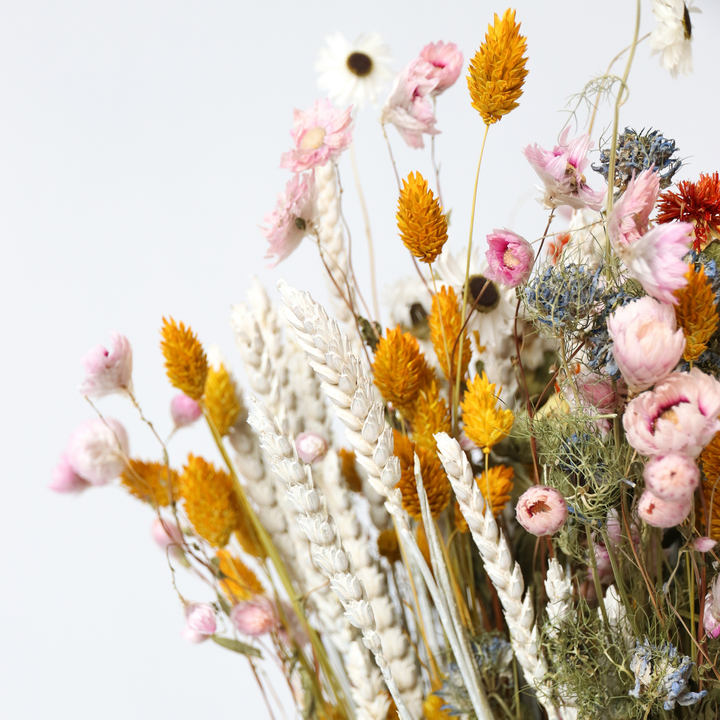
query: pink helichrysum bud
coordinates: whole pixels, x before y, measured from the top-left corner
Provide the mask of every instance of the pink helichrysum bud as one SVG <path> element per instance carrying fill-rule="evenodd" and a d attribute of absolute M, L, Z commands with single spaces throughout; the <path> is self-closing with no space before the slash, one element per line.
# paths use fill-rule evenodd
<path fill-rule="evenodd" d="M 53 469 L 49 489 L 61 493 L 80 493 L 92 485 L 78 475 L 73 469 L 66 455 L 67 454 L 63 454 L 56 465 Z"/>
<path fill-rule="evenodd" d="M 170 408 L 171 416 L 176 428 L 182 428 L 190 425 L 200 418 L 202 414 L 202 410 L 200 406 L 196 401 L 181 392 L 172 399 Z"/>
<path fill-rule="evenodd" d="M 606 376 L 594 373 L 585 372 L 578 375 L 575 380 L 580 399 L 585 404 L 593 407 L 602 414 L 609 414 L 618 410 L 624 402 L 627 392 L 626 384 L 622 379 L 613 384 L 612 380 Z"/>
<path fill-rule="evenodd" d="M 643 393 L 629 403 L 623 417 L 623 423 L 629 444 L 642 455 L 649 456 L 672 452 L 697 457 L 720 429 L 720 382 L 695 367 L 688 372 L 674 372 L 652 390 Z"/>
<path fill-rule="evenodd" d="M 112 348 L 111 352 L 101 345 L 89 351 L 81 360 L 85 373 L 85 378 L 79 389 L 81 394 L 90 397 L 101 397 L 118 392 L 132 391 L 132 348 L 127 338 L 119 333 L 111 332 Z"/>
<path fill-rule="evenodd" d="M 607 324 L 608 332 L 614 343 L 612 349 L 613 356 L 631 391 L 635 393 L 648 389 L 665 378 L 675 367 L 681 359 L 686 342 L 682 329 L 676 329 L 676 321 L 674 309 L 671 305 L 661 303 L 650 297 L 644 297 L 618 309 L 608 317 Z"/>
<path fill-rule="evenodd" d="M 593 549 L 596 565 L 601 582 L 606 583 L 613 582 L 614 574 L 609 552 L 605 544 L 593 542 Z"/>
<path fill-rule="evenodd" d="M 151 534 L 153 539 L 160 548 L 164 550 L 171 546 L 178 546 L 182 547 L 183 539 L 182 533 L 175 522 L 164 518 L 163 519 L 156 517 L 151 526 Z"/>
<path fill-rule="evenodd" d="M 606 526 L 608 541 L 612 548 L 616 551 L 622 543 L 624 537 L 626 537 L 624 524 L 618 511 L 614 508 L 608 511 Z M 635 521 L 630 521 L 630 531 L 633 544 L 639 545 L 640 541 L 640 534 Z"/>
<path fill-rule="evenodd" d="M 259 598 L 255 600 L 242 602 L 234 606 L 229 617 L 238 631 L 253 637 L 258 637 L 278 628 L 279 623 L 273 602 L 266 598 Z"/>
<path fill-rule="evenodd" d="M 68 462 L 74 471 L 92 485 L 103 485 L 119 476 L 126 466 L 126 458 L 129 452 L 129 446 L 127 434 L 124 428 L 118 421 L 111 418 L 95 418 L 80 425 L 72 434 L 66 452 Z"/>
<path fill-rule="evenodd" d="M 659 498 L 668 501 L 675 501 L 684 500 L 693 494 L 699 483 L 700 472 L 696 462 L 687 456 L 674 453 L 655 456 L 649 461 L 644 470 L 644 476 L 646 488 Z"/>
<path fill-rule="evenodd" d="M 185 619 L 187 628 L 191 631 L 205 635 L 211 635 L 215 633 L 217 628 L 216 613 L 212 606 L 206 603 L 190 603 L 185 606 Z"/>
<path fill-rule="evenodd" d="M 692 508 L 692 497 L 685 498 L 677 501 L 668 501 L 658 498 L 648 490 L 644 490 L 637 507 L 638 516 L 650 526 L 662 528 L 670 528 L 682 523 L 689 514 Z"/>
<path fill-rule="evenodd" d="M 720 575 L 718 575 L 710 586 L 707 594 L 705 598 L 704 611 L 704 628 L 709 637 L 713 639 L 720 637 Z"/>
<path fill-rule="evenodd" d="M 181 630 L 181 637 L 187 641 L 195 644 L 200 643 L 208 639 L 209 635 L 197 632 L 186 626 Z"/>
<path fill-rule="evenodd" d="M 326 439 L 320 434 L 313 432 L 304 432 L 299 434 L 295 440 L 296 447 L 299 458 L 304 462 L 310 464 L 322 459 L 326 454 L 328 450 L 328 444 Z"/>
<path fill-rule="evenodd" d="M 532 486 L 519 497 L 516 508 L 516 516 L 519 523 L 531 533 L 537 536 L 551 535 L 561 528 L 566 520 L 568 512 L 566 503 L 562 494 L 554 488 L 543 486 Z"/>
<path fill-rule="evenodd" d="M 615 248 L 629 245 L 637 240 L 647 232 L 649 217 L 653 210 L 660 191 L 660 174 L 653 168 L 649 168 L 630 180 L 625 191 L 613 207 L 608 224 L 608 232 L 612 243 Z"/>
<path fill-rule="evenodd" d="M 488 267 L 485 273 L 486 278 L 506 286 L 513 288 L 525 283 L 531 274 L 534 261 L 534 252 L 532 246 L 522 237 L 508 230 L 496 230 L 487 236 L 488 249 L 486 253 Z"/>
<path fill-rule="evenodd" d="M 463 55 L 455 43 L 444 43 L 440 41 L 436 43 L 430 43 L 423 47 L 418 56 L 435 68 L 428 74 L 432 78 L 437 78 L 438 82 L 431 95 L 439 95 L 454 84 L 462 71 L 463 65 Z"/>
<path fill-rule="evenodd" d="M 696 538 L 692 541 L 692 546 L 695 551 L 700 552 L 707 552 L 714 548 L 717 543 L 717 541 L 709 537 L 704 536 Z"/>

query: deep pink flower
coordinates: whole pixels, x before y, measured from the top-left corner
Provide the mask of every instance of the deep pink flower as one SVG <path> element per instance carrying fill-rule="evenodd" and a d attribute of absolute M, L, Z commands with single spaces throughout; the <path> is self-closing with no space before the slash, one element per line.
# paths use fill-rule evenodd
<path fill-rule="evenodd" d="M 552 535 L 565 523 L 568 512 L 566 503 L 562 494 L 555 489 L 544 486 L 532 486 L 519 497 L 516 508 L 516 516 L 519 523 L 531 533 L 537 536 Z"/>
<path fill-rule="evenodd" d="M 85 378 L 79 389 L 82 395 L 98 398 L 114 393 L 132 391 L 132 349 L 128 339 L 123 335 L 116 332 L 111 332 L 112 352 L 100 345 L 88 352 L 81 360 L 85 373 Z"/>
<path fill-rule="evenodd" d="M 695 551 L 700 552 L 707 552 L 713 548 L 717 545 L 717 541 L 709 537 L 704 536 L 696 538 L 692 541 L 692 546 Z"/>
<path fill-rule="evenodd" d="M 416 58 L 398 76 L 392 91 L 383 108 L 380 119 L 382 124 L 393 124 L 408 145 L 413 148 L 424 148 L 423 134 L 437 135 L 439 131 L 434 126 L 436 122 L 430 97 L 438 84 L 438 77 L 434 77 L 435 67 L 421 58 Z"/>
<path fill-rule="evenodd" d="M 488 263 L 488 267 L 485 273 L 486 278 L 512 288 L 525 283 L 531 274 L 534 261 L 534 252 L 532 246 L 525 239 L 513 232 L 505 229 L 501 230 L 494 229 L 487 237 L 488 249 L 485 254 Z"/>
<path fill-rule="evenodd" d="M 651 387 L 668 376 L 681 359 L 686 342 L 682 329 L 676 329 L 676 319 L 673 306 L 659 302 L 650 297 L 644 297 L 619 308 L 607 318 L 608 333 L 614 342 L 612 349 L 613 356 L 630 390 L 636 393 Z"/>
<path fill-rule="evenodd" d="M 172 399 L 170 409 L 172 419 L 176 428 L 180 428 L 188 426 L 195 422 L 202 414 L 202 410 L 200 406 L 196 401 L 181 392 Z"/>
<path fill-rule="evenodd" d="M 430 78 L 437 78 L 438 82 L 431 95 L 439 95 L 454 84 L 457 80 L 462 70 L 463 64 L 463 55 L 455 43 L 444 43 L 440 41 L 436 43 L 430 43 L 423 47 L 419 56 L 435 68 L 430 74 Z"/>
<path fill-rule="evenodd" d="M 711 585 L 705 599 L 704 614 L 704 628 L 710 638 L 717 639 L 720 635 L 720 575 L 718 575 Z"/>
<path fill-rule="evenodd" d="M 697 457 L 720 429 L 720 382 L 694 367 L 690 372 L 672 373 L 652 391 L 644 392 L 629 403 L 623 418 L 623 423 L 629 444 L 642 455 L 651 456 L 672 452 Z"/>
<path fill-rule="evenodd" d="M 283 154 L 280 167 L 299 173 L 335 160 L 352 143 L 352 106 L 344 110 L 335 109 L 330 100 L 316 101 L 313 107 L 304 112 L 294 109 L 294 126 L 291 134 L 294 144 L 293 149 Z"/>
<path fill-rule="evenodd" d="M 603 194 L 593 190 L 588 186 L 583 172 L 589 163 L 587 156 L 592 144 L 589 135 L 585 134 L 568 142 L 569 128 L 565 128 L 559 139 L 559 144 L 554 147 L 552 151 L 548 151 L 535 144 L 526 146 L 523 153 L 544 184 L 544 204 L 549 209 L 564 205 L 577 209 L 588 208 L 598 211 L 601 205 Z"/>
<path fill-rule="evenodd" d="M 311 464 L 323 458 L 326 454 L 328 450 L 328 442 L 322 435 L 312 432 L 303 432 L 298 435 L 295 441 L 296 449 L 299 457 L 303 462 Z"/>
<path fill-rule="evenodd" d="M 276 261 L 270 266 L 273 267 L 290 255 L 298 246 L 302 240 L 311 230 L 314 223 L 316 212 L 316 189 L 313 175 L 296 175 L 288 182 L 284 193 L 279 194 L 276 207 L 273 212 L 266 214 L 264 221 L 265 225 L 261 228 L 263 236 L 269 241 L 270 245 L 265 257 L 277 257 Z"/>
<path fill-rule="evenodd" d="M 80 425 L 72 434 L 66 451 L 67 459 L 74 472 L 92 485 L 103 485 L 119 476 L 124 470 L 129 449 L 128 437 L 124 428 L 118 421 L 111 418 L 95 418 Z"/>
<path fill-rule="evenodd" d="M 665 528 L 673 527 L 683 522 L 688 516 L 692 508 L 692 497 L 674 501 L 662 500 L 646 489 L 640 499 L 637 510 L 638 516 L 648 524 L 654 527 Z"/>
<path fill-rule="evenodd" d="M 204 635 L 211 635 L 215 633 L 217 628 L 216 613 L 212 606 L 206 603 L 190 603 L 185 606 L 185 619 L 187 628 L 192 631 Z"/>
<path fill-rule="evenodd" d="M 242 602 L 234 606 L 229 617 L 238 631 L 253 637 L 258 637 L 278 628 L 279 622 L 274 605 L 269 599 L 262 597 L 255 600 Z"/>
<path fill-rule="evenodd" d="M 77 474 L 71 466 L 66 454 L 62 454 L 57 464 L 53 469 L 49 489 L 61 493 L 79 493 L 92 486 L 91 484 Z"/>
<path fill-rule="evenodd" d="M 686 456 L 675 453 L 669 453 L 665 455 L 657 455 L 650 460 L 644 470 L 645 487 L 658 498 L 668 501 L 677 501 L 684 500 L 693 495 L 699 483 L 699 469 L 694 460 Z"/>
<path fill-rule="evenodd" d="M 648 231 L 649 216 L 652 212 L 660 191 L 660 175 L 651 168 L 640 173 L 637 178 L 633 176 L 629 182 L 625 191 L 613 207 L 608 224 L 608 230 L 612 243 L 615 248 L 633 243 Z"/>

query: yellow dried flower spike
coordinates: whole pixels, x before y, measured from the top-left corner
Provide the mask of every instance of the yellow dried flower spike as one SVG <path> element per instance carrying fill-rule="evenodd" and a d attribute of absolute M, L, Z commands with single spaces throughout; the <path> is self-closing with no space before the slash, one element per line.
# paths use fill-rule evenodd
<path fill-rule="evenodd" d="M 264 588 L 254 572 L 239 559 L 226 550 L 218 550 L 217 555 L 221 575 L 220 586 L 223 593 L 235 603 L 248 600 L 255 596 L 264 594 Z"/>
<path fill-rule="evenodd" d="M 675 308 L 678 327 L 682 328 L 686 341 L 686 346 L 682 358 L 687 361 L 696 361 L 707 348 L 707 344 L 717 329 L 720 318 L 716 305 L 715 297 L 710 281 L 705 274 L 704 265 L 696 272 L 695 264 L 691 262 L 688 271 L 685 276 L 688 280 L 688 284 L 675 293 L 679 301 Z"/>
<path fill-rule="evenodd" d="M 378 552 L 380 556 L 384 557 L 392 564 L 401 559 L 401 553 L 397 534 L 393 527 L 380 532 L 377 541 Z"/>
<path fill-rule="evenodd" d="M 356 462 L 356 457 L 354 451 L 341 448 L 338 452 L 341 462 L 341 474 L 345 481 L 350 491 L 358 493 L 362 492 L 362 481 L 357 469 Z"/>
<path fill-rule="evenodd" d="M 165 361 L 165 367 L 168 378 L 173 386 L 194 400 L 199 401 L 202 397 L 208 372 L 208 362 L 202 346 L 194 333 L 181 322 L 177 325 L 171 317 L 169 321 L 163 317 L 162 338 L 161 347 Z"/>
<path fill-rule="evenodd" d="M 462 322 L 459 299 L 456 295 L 454 289 L 442 286 L 438 293 L 433 296 L 431 312 L 429 319 L 430 338 L 444 376 L 451 382 L 455 382 L 457 370 L 457 360 L 460 342 L 455 343 L 460 333 Z M 465 377 L 472 353 L 472 349 L 466 329 L 463 333 L 463 351 L 461 361 L 461 378 Z M 455 349 L 453 354 L 453 345 Z"/>
<path fill-rule="evenodd" d="M 223 548 L 228 542 L 232 533 L 239 525 L 240 518 L 238 505 L 230 476 L 225 472 L 216 468 L 202 458 L 190 454 L 179 481 L 179 493 L 185 502 L 184 506 L 185 512 L 196 533 L 215 548 Z"/>
<path fill-rule="evenodd" d="M 469 528 L 464 516 L 463 516 L 458 502 L 456 501 L 454 504 L 454 524 L 456 529 L 461 533 L 465 533 L 469 532 Z"/>
<path fill-rule="evenodd" d="M 427 390 L 421 390 L 413 411 L 413 440 L 419 445 L 433 450 L 436 446 L 434 435 L 439 432 L 451 433 L 451 419 L 447 403 L 440 393 L 438 381 L 432 381 Z"/>
<path fill-rule="evenodd" d="M 453 720 L 453 716 L 451 713 L 449 708 L 445 709 L 441 709 L 446 705 L 446 701 L 439 696 L 431 692 L 423 702 L 423 714 L 426 720 Z"/>
<path fill-rule="evenodd" d="M 398 203 L 397 219 L 399 232 L 403 243 L 416 258 L 426 263 L 432 263 L 441 252 L 444 245 L 448 238 L 447 231 L 447 220 L 438 201 L 428 187 L 428 183 L 420 173 L 411 173 L 403 183 Z"/>
<path fill-rule="evenodd" d="M 168 469 L 165 464 L 154 462 L 146 462 L 136 459 L 131 459 L 129 468 L 125 469 L 121 475 L 121 483 L 133 495 L 141 500 L 150 504 L 154 507 L 164 507 L 169 505 L 170 501 L 169 488 L 171 484 L 173 497 L 178 500 L 178 473 L 170 467 L 169 471 L 170 485 L 168 481 Z"/>
<path fill-rule="evenodd" d="M 705 534 L 714 539 L 720 540 L 720 433 L 718 433 L 703 451 L 700 458 L 704 475 L 702 487 L 708 514 L 710 527 L 705 529 Z M 702 509 L 698 516 L 703 517 Z"/>
<path fill-rule="evenodd" d="M 473 107 L 480 113 L 486 125 L 495 123 L 518 106 L 518 101 L 522 94 L 523 85 L 528 72 L 525 66 L 527 59 L 525 55 L 527 49 L 526 38 L 519 34 L 520 24 L 515 22 L 515 10 L 507 9 L 501 19 L 495 14 L 493 25 L 489 25 L 485 40 L 473 58 L 468 69 L 467 81 Z"/>
<path fill-rule="evenodd" d="M 514 419 L 512 411 L 496 407 L 495 384 L 490 383 L 484 370 L 482 375 L 478 375 L 469 383 L 461 404 L 465 435 L 483 450 L 486 454 L 490 452 L 491 448 L 507 436 L 512 428 Z"/>
<path fill-rule="evenodd" d="M 238 525 L 235 530 L 235 536 L 244 552 L 253 557 L 261 559 L 265 559 L 267 554 L 262 543 L 249 519 L 245 517 L 239 507 L 239 518 Z"/>
<path fill-rule="evenodd" d="M 208 371 L 205 386 L 205 405 L 210 417 L 221 437 L 227 435 L 229 430 L 236 422 L 241 413 L 242 407 L 238 398 L 235 382 L 222 363 L 217 369 L 210 367 Z"/>
<path fill-rule="evenodd" d="M 420 390 L 429 386 L 433 378 L 433 372 L 419 348 L 417 339 L 409 333 L 403 333 L 399 325 L 393 330 L 388 329 L 385 337 L 380 339 L 376 348 L 373 366 L 374 382 L 387 402 L 391 403 L 406 416 L 410 418 Z"/>
<path fill-rule="evenodd" d="M 483 472 L 480 476 L 476 477 L 476 481 L 482 495 L 492 508 L 493 516 L 497 518 L 511 499 L 511 495 L 514 485 L 514 468 L 500 464 L 490 468 L 488 473 Z"/>

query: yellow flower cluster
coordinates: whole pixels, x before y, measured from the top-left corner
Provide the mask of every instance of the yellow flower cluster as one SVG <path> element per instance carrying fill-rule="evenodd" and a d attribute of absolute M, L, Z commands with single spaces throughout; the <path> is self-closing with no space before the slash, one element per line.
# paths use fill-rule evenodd
<path fill-rule="evenodd" d="M 170 467 L 168 483 L 168 469 L 165 464 L 156 462 L 146 462 L 136 459 L 131 459 L 128 466 L 121 475 L 121 484 L 133 495 L 139 499 L 150 504 L 154 507 L 164 507 L 170 504 L 170 488 L 172 488 L 172 496 L 178 500 L 178 473 Z"/>
<path fill-rule="evenodd" d="M 198 401 L 202 398 L 208 372 L 208 364 L 206 355 L 200 343 L 189 327 L 187 329 L 181 321 L 178 326 L 173 319 L 167 320 L 163 317 L 162 338 L 161 347 L 165 361 L 165 367 L 168 378 L 173 386 L 194 400 Z"/>
<path fill-rule="evenodd" d="M 511 498 L 511 494 L 514 486 L 514 468 L 500 464 L 489 469 L 488 473 L 484 472 L 475 478 L 481 493 L 492 509 L 493 515 L 496 519 L 500 515 Z M 456 502 L 455 509 L 455 526 L 462 534 L 468 531 L 467 523 Z"/>
<path fill-rule="evenodd" d="M 234 603 L 245 601 L 257 595 L 264 594 L 264 589 L 254 572 L 239 559 L 226 550 L 219 550 L 216 556 L 219 562 L 218 567 L 220 574 L 220 586 L 223 593 Z"/>
<path fill-rule="evenodd" d="M 463 400 L 461 404 L 465 435 L 488 454 L 492 448 L 509 434 L 514 422 L 514 417 L 512 411 L 497 407 L 497 400 L 495 392 L 495 384 L 490 383 L 484 370 L 482 375 L 478 375 L 469 383 Z"/>
<path fill-rule="evenodd" d="M 451 383 L 455 382 L 457 374 L 457 361 L 459 349 L 459 337 L 462 326 L 462 320 L 459 299 L 456 295 L 454 289 L 442 286 L 432 299 L 432 306 L 429 320 L 430 338 L 444 376 Z M 461 361 L 461 378 L 465 378 L 472 353 L 472 348 L 466 328 L 463 332 L 463 349 Z"/>
<path fill-rule="evenodd" d="M 227 435 L 229 430 L 236 422 L 242 410 L 234 380 L 222 364 L 217 369 L 210 367 L 208 371 L 205 386 L 205 405 L 212 421 L 221 437 Z"/>
<path fill-rule="evenodd" d="M 413 408 L 412 433 L 413 439 L 418 445 L 433 450 L 436 446 L 434 435 L 440 432 L 451 433 L 451 418 L 447 403 L 440 393 L 440 387 L 438 381 L 431 381 L 429 388 L 421 390 Z"/>
<path fill-rule="evenodd" d="M 686 346 L 682 358 L 687 361 L 696 361 L 707 348 L 707 344 L 717 329 L 720 318 L 715 301 L 715 295 L 712 289 L 710 281 L 706 276 L 704 266 L 697 272 L 694 263 L 690 263 L 689 269 L 685 276 L 688 280 L 688 284 L 676 293 L 678 303 L 675 309 L 678 326 L 682 329 L 686 339 Z"/>

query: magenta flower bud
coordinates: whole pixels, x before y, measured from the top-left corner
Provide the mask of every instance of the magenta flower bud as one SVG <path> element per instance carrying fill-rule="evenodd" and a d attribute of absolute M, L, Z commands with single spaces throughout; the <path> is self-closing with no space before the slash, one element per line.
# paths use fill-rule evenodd
<path fill-rule="evenodd" d="M 707 552 L 713 548 L 714 548 L 717 543 L 717 541 L 709 537 L 704 536 L 696 538 L 692 541 L 692 546 L 695 551 L 700 552 Z"/>
<path fill-rule="evenodd" d="M 637 510 L 638 516 L 648 524 L 654 527 L 665 528 L 673 527 L 683 522 L 688 516 L 692 508 L 692 497 L 671 501 L 664 500 L 657 497 L 649 490 L 645 490 L 640 499 Z"/>
<path fill-rule="evenodd" d="M 296 448 L 299 458 L 304 462 L 310 464 L 322 459 L 328 451 L 328 445 L 327 441 L 322 435 L 312 432 L 303 432 L 298 435 L 295 441 Z"/>
<path fill-rule="evenodd" d="M 555 489 L 545 486 L 533 486 L 519 497 L 516 508 L 516 518 L 523 527 L 531 533 L 537 536 L 551 535 L 558 531 L 566 521 L 568 512 L 566 503 L 562 494 Z"/>
<path fill-rule="evenodd" d="M 95 418 L 80 425 L 72 434 L 66 452 L 67 460 L 75 473 L 93 485 L 103 485 L 119 476 L 124 470 L 129 449 L 128 437 L 124 428 L 118 421 L 111 418 Z"/>
<path fill-rule="evenodd" d="M 216 613 L 212 606 L 206 603 L 191 603 L 186 605 L 185 610 L 186 627 L 193 632 L 205 635 L 211 635 L 215 633 L 217 628 Z"/>
<path fill-rule="evenodd" d="M 440 41 L 436 43 L 430 43 L 423 47 L 418 56 L 435 68 L 427 75 L 431 78 L 437 78 L 438 82 L 431 95 L 435 96 L 440 94 L 453 85 L 457 80 L 463 68 L 463 55 L 455 43 L 444 43 Z"/>
<path fill-rule="evenodd" d="M 715 578 L 711 585 L 705 599 L 704 612 L 704 628 L 710 638 L 717 639 L 720 635 L 720 575 Z"/>
<path fill-rule="evenodd" d="M 202 414 L 202 410 L 199 404 L 194 400 L 183 393 L 177 395 L 172 399 L 170 408 L 171 416 L 176 428 L 180 428 L 188 426 L 195 422 Z"/>
<path fill-rule="evenodd" d="M 167 519 L 161 519 L 156 517 L 153 521 L 151 528 L 151 534 L 153 539 L 160 548 L 164 550 L 171 546 L 182 546 L 183 540 L 182 533 L 175 522 Z"/>
<path fill-rule="evenodd" d="M 237 630 L 249 636 L 258 637 L 277 628 L 279 624 L 275 608 L 271 601 L 265 598 L 250 601 L 242 602 L 234 606 L 231 612 L 230 618 Z"/>
<path fill-rule="evenodd" d="M 486 278 L 512 288 L 516 287 L 526 282 L 531 273 L 534 262 L 534 252 L 532 246 L 522 237 L 506 229 L 496 230 L 487 236 L 488 249 L 486 253 L 488 267 L 485 273 Z"/>
<path fill-rule="evenodd" d="M 85 373 L 85 378 L 79 389 L 81 394 L 90 397 L 101 397 L 118 392 L 132 391 L 132 351 L 128 338 L 118 333 L 111 331 L 112 353 L 100 345 L 90 351 L 81 360 Z"/>
<path fill-rule="evenodd" d="M 49 489 L 61 493 L 80 493 L 92 485 L 78 475 L 73 469 L 66 455 L 62 454 L 57 464 L 53 469 Z"/>
<path fill-rule="evenodd" d="M 680 501 L 692 496 L 699 483 L 700 473 L 697 464 L 687 456 L 675 453 L 670 453 L 666 455 L 659 455 L 652 458 L 645 467 L 644 476 L 646 487 L 658 498 L 668 501 Z"/>

